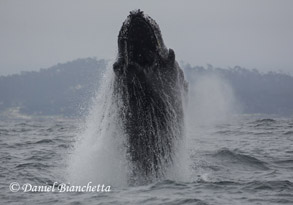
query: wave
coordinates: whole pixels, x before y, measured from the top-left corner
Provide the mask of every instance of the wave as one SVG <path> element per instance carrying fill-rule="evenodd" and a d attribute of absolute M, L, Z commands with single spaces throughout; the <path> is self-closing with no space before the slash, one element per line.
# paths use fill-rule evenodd
<path fill-rule="evenodd" d="M 164 189 L 168 187 L 176 187 L 181 189 L 181 190 L 185 188 L 188 188 L 188 183 L 184 182 L 180 183 L 179 181 L 167 180 L 162 180 L 164 181 L 160 181 L 153 184 L 148 187 L 153 190 L 160 189 Z"/>
<path fill-rule="evenodd" d="M 229 163 L 245 165 L 248 166 L 264 170 L 268 170 L 269 169 L 266 165 L 266 163 L 256 158 L 249 155 L 242 154 L 237 152 L 236 150 L 232 151 L 228 149 L 224 148 L 216 152 L 216 153 L 212 155 L 217 158 L 222 158 L 220 159 L 224 160 Z"/>
<path fill-rule="evenodd" d="M 280 168 L 284 168 L 286 169 L 293 170 L 293 161 L 292 159 L 288 159 L 286 160 L 282 160 L 273 162 L 277 165 L 275 166 L 278 166 Z"/>
<path fill-rule="evenodd" d="M 292 182 L 288 180 L 273 180 L 263 181 L 255 180 L 247 182 L 243 181 L 212 181 L 214 182 L 201 180 L 193 183 L 194 184 L 204 184 L 216 186 L 238 186 L 245 190 L 269 190 L 282 191 L 286 190 L 289 191 L 293 190 L 293 182 Z"/>
<path fill-rule="evenodd" d="M 49 153 L 45 152 L 38 151 L 37 154 L 38 152 L 38 154 L 30 156 L 24 159 L 24 160 L 28 161 L 32 161 L 36 162 L 52 159 L 55 155 L 56 157 L 56 153 L 52 152 Z"/>
<path fill-rule="evenodd" d="M 182 183 L 170 180 L 163 180 L 165 181 L 158 182 L 151 185 L 139 187 L 135 187 L 139 189 L 145 189 L 143 190 L 139 190 L 137 191 L 158 190 L 165 190 L 166 188 L 171 189 L 184 190 L 188 190 L 192 187 L 197 187 L 201 185 L 208 186 L 212 186 L 217 189 L 218 188 L 225 187 L 229 186 L 238 187 L 243 190 L 247 190 L 245 191 L 252 190 L 256 191 L 263 190 L 271 190 L 279 192 L 286 191 L 293 191 L 293 182 L 292 182 L 288 180 L 275 180 L 261 181 L 257 180 L 249 181 L 233 181 L 229 180 L 217 181 L 212 181 L 214 182 L 202 180 L 188 183 Z"/>
<path fill-rule="evenodd" d="M 288 131 L 283 134 L 285 135 L 293 135 L 293 131 Z"/>
<path fill-rule="evenodd" d="M 54 140 L 48 139 L 44 139 L 40 140 L 34 143 L 35 144 L 53 144 L 54 142 Z"/>
<path fill-rule="evenodd" d="M 293 159 L 288 159 L 290 160 L 286 160 L 276 161 L 276 163 L 281 164 L 293 164 Z"/>
<path fill-rule="evenodd" d="M 32 163 L 25 163 L 17 165 L 16 168 L 39 168 L 41 169 L 48 168 L 51 166 L 42 163 L 36 162 Z"/>
<path fill-rule="evenodd" d="M 277 123 L 277 121 L 273 119 L 269 118 L 265 118 L 263 119 L 259 119 L 254 121 L 249 124 L 251 124 L 255 127 L 261 127 L 265 126 L 266 127 L 271 126 Z M 270 127 L 270 129 L 274 129 L 272 128 Z"/>
<path fill-rule="evenodd" d="M 263 119 L 259 119 L 253 122 L 256 123 L 274 123 L 277 121 L 275 120 L 270 118 L 267 118 Z"/>
<path fill-rule="evenodd" d="M 287 180 L 278 180 L 274 181 L 254 181 L 246 183 L 243 189 L 258 190 L 267 190 L 282 191 L 286 190 L 293 191 L 293 184 L 291 181 Z"/>

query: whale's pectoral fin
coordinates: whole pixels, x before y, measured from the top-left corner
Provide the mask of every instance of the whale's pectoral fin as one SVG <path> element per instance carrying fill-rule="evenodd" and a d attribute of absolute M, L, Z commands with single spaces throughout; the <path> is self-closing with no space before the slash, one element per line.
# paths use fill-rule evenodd
<path fill-rule="evenodd" d="M 175 63 L 175 53 L 173 49 L 169 48 L 168 55 L 168 63 L 172 65 Z"/>
<path fill-rule="evenodd" d="M 123 71 L 124 64 L 118 61 L 114 63 L 113 66 L 114 73 L 119 76 L 120 75 L 124 72 Z"/>

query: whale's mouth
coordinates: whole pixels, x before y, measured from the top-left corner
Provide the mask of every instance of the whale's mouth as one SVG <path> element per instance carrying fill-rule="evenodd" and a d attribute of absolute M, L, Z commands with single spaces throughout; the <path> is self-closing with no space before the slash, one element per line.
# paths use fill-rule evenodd
<path fill-rule="evenodd" d="M 134 62 L 142 66 L 151 66 L 154 62 L 157 50 L 157 48 L 158 44 L 152 27 L 143 17 L 139 16 L 132 18 L 130 25 L 129 26 L 129 27 L 127 39 L 127 48 L 128 58 L 130 62 Z"/>
<path fill-rule="evenodd" d="M 158 26 L 155 21 L 141 11 L 140 10 L 130 11 L 130 14 L 124 22 L 119 33 L 118 40 L 118 49 L 119 53 L 118 58 L 120 63 L 124 63 L 126 65 L 133 64 L 137 64 L 143 67 L 149 67 L 154 65 L 155 61 L 165 54 L 166 52 L 159 27 Z"/>

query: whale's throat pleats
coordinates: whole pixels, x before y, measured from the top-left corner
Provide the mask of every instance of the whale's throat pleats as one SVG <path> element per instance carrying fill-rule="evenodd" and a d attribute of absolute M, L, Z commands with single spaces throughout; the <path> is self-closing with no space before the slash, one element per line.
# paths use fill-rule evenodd
<path fill-rule="evenodd" d="M 155 36 L 153 32 L 151 27 L 142 19 L 138 17 L 138 18 L 133 19 L 132 22 L 128 35 L 128 50 L 129 60 L 138 64 L 141 66 L 150 66 L 153 64 L 154 60 L 154 54 L 156 51 L 156 43 Z"/>

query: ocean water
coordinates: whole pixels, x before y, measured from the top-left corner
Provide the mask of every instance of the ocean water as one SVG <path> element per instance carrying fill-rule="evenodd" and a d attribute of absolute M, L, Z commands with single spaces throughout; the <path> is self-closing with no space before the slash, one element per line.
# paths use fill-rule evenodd
<path fill-rule="evenodd" d="M 81 121 L 76 119 L 66 119 L 59 117 L 46 117 L 16 116 L 12 117 L 1 116 L 0 127 L 0 204 L 152 204 L 275 204 L 293 204 L 293 119 L 273 116 L 253 115 L 239 115 L 232 118 L 212 123 L 196 123 L 188 128 L 186 141 L 187 147 L 188 163 L 183 164 L 183 169 L 188 169 L 189 176 L 182 180 L 168 179 L 145 185 L 131 186 L 124 183 L 111 185 L 109 192 L 74 192 L 46 191 L 23 191 L 23 184 L 30 184 L 34 186 L 44 186 L 57 189 L 61 183 L 71 184 L 67 176 L 76 170 L 70 170 L 68 163 L 71 155 L 75 153 L 74 148 L 79 139 Z M 83 164 L 85 170 L 94 167 L 97 175 L 103 172 L 103 167 L 96 167 L 93 162 L 101 159 L 97 156 L 92 156 L 91 163 Z M 9 185 L 13 182 L 17 182 L 20 189 L 16 192 L 12 192 Z M 78 175 L 88 175 L 79 171 Z M 17 190 L 17 184 L 11 187 Z M 112 160 L 104 163 L 112 164 Z M 105 175 L 114 178 L 118 176 Z"/>

